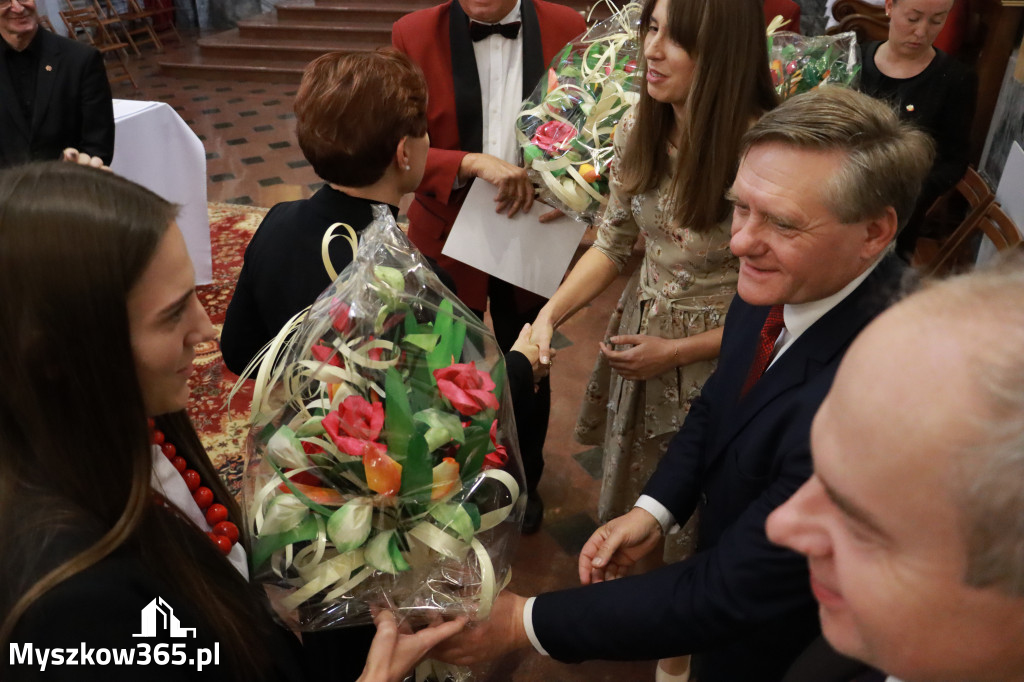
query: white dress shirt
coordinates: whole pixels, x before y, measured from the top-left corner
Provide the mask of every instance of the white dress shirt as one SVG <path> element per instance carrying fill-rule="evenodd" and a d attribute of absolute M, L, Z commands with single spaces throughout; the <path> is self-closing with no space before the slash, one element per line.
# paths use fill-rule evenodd
<path fill-rule="evenodd" d="M 513 164 L 519 162 L 514 130 L 515 121 L 522 103 L 523 33 L 521 29 L 516 39 L 509 39 L 495 33 L 473 44 L 480 84 L 482 121 L 482 152 L 496 157 Z M 497 23 L 503 24 L 521 20 L 521 10 L 518 4 L 513 10 Z"/>

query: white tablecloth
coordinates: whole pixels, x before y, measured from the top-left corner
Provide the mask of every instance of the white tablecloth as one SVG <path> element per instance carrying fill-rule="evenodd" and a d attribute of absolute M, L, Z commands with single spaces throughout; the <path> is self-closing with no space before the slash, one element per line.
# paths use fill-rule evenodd
<path fill-rule="evenodd" d="M 116 129 L 114 156 L 111 167 L 114 172 L 136 182 L 181 207 L 177 222 L 183 233 L 195 269 L 197 285 L 212 282 L 212 267 L 206 180 L 206 155 L 202 142 L 167 103 L 114 99 L 113 103 Z"/>

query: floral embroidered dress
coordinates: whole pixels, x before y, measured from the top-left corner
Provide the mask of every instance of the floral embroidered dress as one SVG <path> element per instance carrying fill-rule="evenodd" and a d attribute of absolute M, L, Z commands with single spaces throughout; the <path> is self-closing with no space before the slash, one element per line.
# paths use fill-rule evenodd
<path fill-rule="evenodd" d="M 610 320 L 605 338 L 617 335 L 640 334 L 677 339 L 721 327 L 737 285 L 738 262 L 729 249 L 730 219 L 701 234 L 674 223 L 671 217 L 671 179 L 666 177 L 656 188 L 637 196 L 626 195 L 617 179 L 619 159 L 636 119 L 628 114 L 617 130 L 610 188 L 611 196 L 594 245 L 622 270 L 640 234 L 644 236 L 645 252 L 641 265 L 629 281 Z M 673 369 L 644 381 L 623 380 L 600 353 L 586 390 L 575 433 L 581 444 L 603 445 L 603 478 L 598 511 L 602 523 L 631 509 L 665 451 L 672 436 L 679 430 L 690 406 L 717 363 L 704 361 Z M 677 152 L 670 146 L 668 152 L 671 159 Z M 679 552 L 665 551 L 668 559 Z"/>

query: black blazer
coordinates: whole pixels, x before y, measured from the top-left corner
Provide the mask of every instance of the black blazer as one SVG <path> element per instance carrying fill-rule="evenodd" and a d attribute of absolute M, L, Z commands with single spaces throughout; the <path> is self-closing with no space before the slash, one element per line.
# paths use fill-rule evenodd
<path fill-rule="evenodd" d="M 698 552 L 691 558 L 650 573 L 537 597 L 533 610 L 533 625 L 540 642 L 553 657 L 571 662 L 586 659 L 650 659 L 694 653 L 694 672 L 701 682 L 777 681 L 820 630 L 804 557 L 768 542 L 765 532 L 765 517 L 793 494 L 812 472 L 809 444 L 810 422 L 829 388 L 842 355 L 855 336 L 890 302 L 905 269 L 890 256 L 853 292 L 807 330 L 765 374 L 744 399 L 739 397 L 769 308 L 750 306 L 736 296 L 728 313 L 718 370 L 712 375 L 644 491 L 666 506 L 682 522 L 700 506 Z"/>
<path fill-rule="evenodd" d="M 4 54 L 6 50 L 0 50 L 0 168 L 36 160 L 58 160 L 64 148 L 71 147 L 100 158 L 109 165 L 113 157 L 115 128 L 111 92 L 101 55 L 95 48 L 54 34 L 40 28 L 36 39 L 42 42 L 35 103 L 31 122 L 26 120 L 15 96 Z"/>
<path fill-rule="evenodd" d="M 222 355 L 227 369 L 240 375 L 258 351 L 275 336 L 292 316 L 311 304 L 332 282 L 322 262 L 321 243 L 326 230 L 337 221 L 347 224 L 358 234 L 373 221 L 373 207 L 380 203 L 348 195 L 325 185 L 308 199 L 279 203 L 267 213 L 246 249 L 243 267 L 227 310 L 220 340 Z M 340 237 L 331 241 L 328 250 L 333 267 L 340 274 L 352 262 L 353 254 L 348 241 Z M 443 284 L 454 292 L 454 281 L 431 258 L 424 258 Z M 384 204 L 397 218 L 398 207 Z"/>

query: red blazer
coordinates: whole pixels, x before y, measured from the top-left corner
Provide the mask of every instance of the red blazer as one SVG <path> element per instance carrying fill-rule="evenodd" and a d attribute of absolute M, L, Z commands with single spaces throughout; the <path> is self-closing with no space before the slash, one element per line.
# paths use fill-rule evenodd
<path fill-rule="evenodd" d="M 800 26 L 800 6 L 792 0 L 764 0 L 764 13 L 767 25 L 775 16 L 779 15 L 790 22 L 785 25 L 780 30 L 797 33 L 801 33 Z"/>
<path fill-rule="evenodd" d="M 460 140 L 460 130 L 470 130 L 475 119 L 478 127 L 480 120 L 478 95 L 474 114 L 472 98 L 466 100 L 464 83 L 479 88 L 475 69 L 465 69 L 465 49 L 472 55 L 467 28 L 465 40 L 457 34 L 454 45 L 458 55 L 459 73 L 453 73 L 452 6 L 450 2 L 410 13 L 394 24 L 392 34 L 393 46 L 410 56 L 424 72 L 429 90 L 428 127 L 431 147 L 429 151 L 425 174 L 408 212 L 410 222 L 409 237 L 423 253 L 434 258 L 455 280 L 460 298 L 472 309 L 485 310 L 488 274 L 440 254 L 445 241 L 469 188 L 453 189 L 459 165 L 473 143 Z M 532 7 L 523 6 L 524 75 L 536 72 L 528 91 L 536 85 L 559 50 L 586 29 L 585 21 L 577 11 L 565 6 L 539 0 L 526 0 Z M 531 16 L 535 16 L 539 31 L 540 55 L 536 54 L 536 43 L 528 26 Z M 460 109 L 456 103 L 459 92 L 463 94 Z"/>

